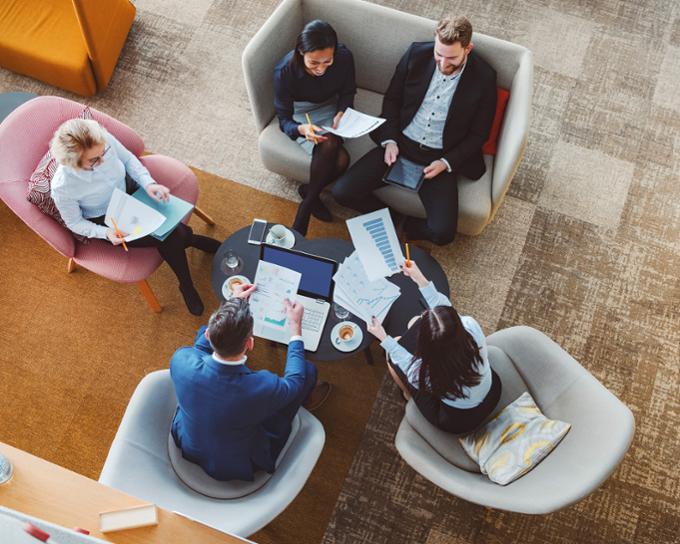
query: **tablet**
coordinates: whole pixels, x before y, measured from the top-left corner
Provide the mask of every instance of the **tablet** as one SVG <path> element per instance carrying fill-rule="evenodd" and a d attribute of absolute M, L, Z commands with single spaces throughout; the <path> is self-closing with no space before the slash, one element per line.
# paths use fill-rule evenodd
<path fill-rule="evenodd" d="M 398 157 L 396 161 L 389 167 L 382 180 L 387 183 L 399 186 L 415 192 L 419 190 L 424 180 L 424 166 L 411 161 L 402 157 Z"/>

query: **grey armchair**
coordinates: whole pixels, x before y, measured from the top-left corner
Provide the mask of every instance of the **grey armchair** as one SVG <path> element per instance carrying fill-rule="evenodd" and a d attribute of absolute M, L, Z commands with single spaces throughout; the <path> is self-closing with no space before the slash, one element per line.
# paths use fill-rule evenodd
<path fill-rule="evenodd" d="M 530 514 L 547 514 L 579 501 L 599 487 L 618 466 L 629 447 L 633 437 L 635 425 L 631 411 L 564 350 L 544 334 L 529 327 L 521 326 L 498 331 L 487 338 L 491 365 L 501 377 L 503 392 L 495 413 L 528 390 L 546 416 L 573 424 L 571 430 L 555 449 L 533 470 L 506 486 L 495 484 L 479 472 L 479 468 L 465 453 L 456 438 L 435 428 L 426 421 L 411 401 L 407 404 L 406 412 L 396 435 L 395 445 L 402 457 L 411 467 L 436 485 L 452 494 L 471 502 L 493 508 Z"/>
<path fill-rule="evenodd" d="M 355 101 L 355 108 L 377 116 L 381 111 L 382 99 L 398 61 L 412 41 L 433 40 L 435 21 L 359 0 L 283 0 L 245 48 L 242 59 L 246 85 L 259 137 L 259 151 L 264 165 L 269 170 L 301 182 L 308 182 L 310 156 L 279 130 L 273 107 L 273 68 L 280 58 L 293 47 L 296 37 L 306 22 L 318 18 L 324 19 L 333 25 L 341 39 L 354 53 L 358 91 Z M 524 47 L 475 32 L 472 39 L 476 49 L 497 71 L 499 86 L 511 90 L 496 156 L 485 155 L 487 172 L 481 179 L 474 181 L 463 178 L 459 180 L 459 209 L 458 232 L 471 235 L 479 234 L 492 219 L 507 191 L 523 153 L 528 131 L 532 92 L 533 64 L 531 52 Z M 416 217 L 425 217 L 425 211 L 418 195 L 391 185 L 376 190 L 376 195 L 388 205 L 405 214 Z M 366 136 L 346 142 L 353 163 L 374 146 L 373 142 Z"/>

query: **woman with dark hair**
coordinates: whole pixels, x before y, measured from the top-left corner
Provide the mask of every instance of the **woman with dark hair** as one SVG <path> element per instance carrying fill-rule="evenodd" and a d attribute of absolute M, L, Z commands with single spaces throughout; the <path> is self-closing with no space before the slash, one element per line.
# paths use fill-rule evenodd
<path fill-rule="evenodd" d="M 410 261 L 410 267 L 402 267 L 403 273 L 416 283 L 429 308 L 413 323 L 400 341 L 387 335 L 381 324 L 375 318 L 367 329 L 379 339 L 388 356 L 388 370 L 408 401 L 412 397 L 423 415 L 430 423 L 442 430 L 457 434 L 471 432 L 485 420 L 497 405 L 501 392 L 501 381 L 489 364 L 485 335 L 476 320 L 468 316 L 460 316 L 452 306 L 448 298 L 437 291 L 432 282 L 426 279 L 414 261 Z"/>
<path fill-rule="evenodd" d="M 280 60 L 274 71 L 275 108 L 281 130 L 301 145 L 306 152 L 312 155 L 309 186 L 300 185 L 298 191 L 302 199 L 292 228 L 305 235 L 307 231 L 310 215 L 327 222 L 332 220 L 331 214 L 319 198 L 321 191 L 343 173 L 349 165 L 349 156 L 339 137 L 329 133 L 323 134 L 322 125 L 336 127 L 347 108 L 352 106 L 356 91 L 354 63 L 352 53 L 343 45 L 338 43 L 336 32 L 327 22 L 315 20 L 306 24 L 297 39 L 295 48 Z"/>

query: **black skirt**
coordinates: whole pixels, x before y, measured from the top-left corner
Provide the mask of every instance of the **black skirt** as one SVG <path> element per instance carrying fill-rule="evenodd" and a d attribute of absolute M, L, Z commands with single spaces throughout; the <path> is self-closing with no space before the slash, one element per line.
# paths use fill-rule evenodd
<path fill-rule="evenodd" d="M 492 370 L 492 385 L 484 399 L 477 407 L 466 409 L 455 408 L 442 402 L 442 400 L 425 391 L 415 388 L 408 380 L 404 372 L 395 364 L 390 361 L 391 366 L 411 392 L 415 403 L 422 415 L 433 425 L 441 430 L 455 434 L 466 434 L 476 429 L 494 410 L 500 398 L 502 387 L 500 377 Z M 398 342 L 412 354 L 416 351 L 419 328 L 419 322 L 416 322 L 403 336 Z"/>

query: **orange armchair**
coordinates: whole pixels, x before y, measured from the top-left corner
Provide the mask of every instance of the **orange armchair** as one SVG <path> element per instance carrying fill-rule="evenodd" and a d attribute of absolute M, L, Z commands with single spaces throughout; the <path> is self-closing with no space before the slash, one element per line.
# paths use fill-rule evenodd
<path fill-rule="evenodd" d="M 0 66 L 21 74 L 29 76 L 66 90 L 85 96 L 91 96 L 107 87 L 135 16 L 136 10 L 129 0 L 15 0 L 1 0 L 0 5 Z"/>

